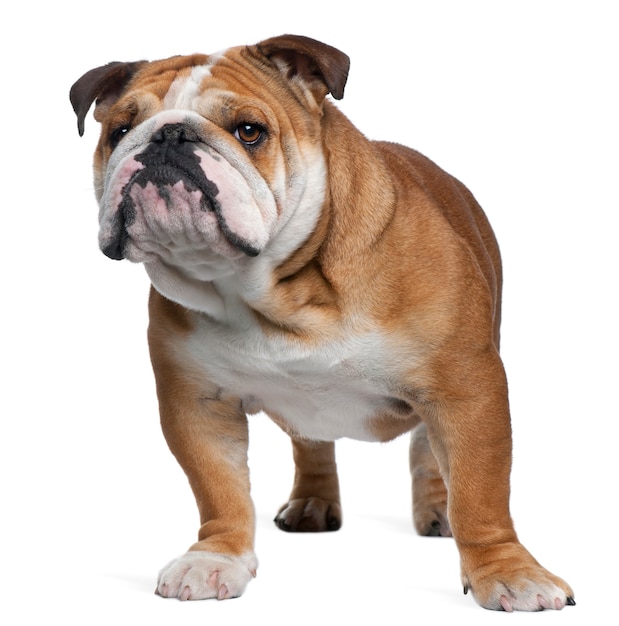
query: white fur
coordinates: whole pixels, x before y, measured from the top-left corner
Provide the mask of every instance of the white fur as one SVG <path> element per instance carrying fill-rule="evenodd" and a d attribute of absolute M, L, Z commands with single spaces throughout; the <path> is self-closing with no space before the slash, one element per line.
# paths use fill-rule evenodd
<path fill-rule="evenodd" d="M 393 359 L 397 347 L 378 331 L 369 331 L 319 345 L 308 345 L 279 337 L 267 337 L 241 301 L 219 291 L 223 303 L 220 310 L 227 313 L 226 321 L 203 318 L 189 341 L 179 349 L 183 351 L 182 358 L 191 360 L 212 381 L 242 399 L 245 412 L 249 414 L 264 410 L 284 419 L 292 433 L 315 440 L 333 440 L 344 437 L 375 442 L 379 438 L 369 427 L 369 420 L 394 394 L 392 386 L 403 370 L 401 358 Z M 406 368 L 413 368 L 415 360 L 413 354 L 407 361 Z"/>
<path fill-rule="evenodd" d="M 555 610 L 560 610 L 564 608 L 567 600 L 565 592 L 551 581 L 547 580 L 534 581 L 524 578 L 521 584 L 509 583 L 503 580 L 495 583 L 493 591 L 486 602 L 486 606 L 494 607 L 501 606 L 506 612 L 519 611 L 537 611 L 541 608 Z"/>
<path fill-rule="evenodd" d="M 182 600 L 198 600 L 211 598 L 224 599 L 237 597 L 241 595 L 249 581 L 255 576 L 258 563 L 255 554 L 251 552 L 240 556 L 233 556 L 206 552 L 190 551 L 171 561 L 160 571 L 157 584 L 157 593 L 164 597 L 176 597 Z"/>
<path fill-rule="evenodd" d="M 176 78 L 172 83 L 163 101 L 163 109 L 177 109 L 192 110 L 195 105 L 195 100 L 201 96 L 201 84 L 204 78 L 210 76 L 211 72 L 211 65 L 194 66 L 188 78 L 184 76 Z"/>

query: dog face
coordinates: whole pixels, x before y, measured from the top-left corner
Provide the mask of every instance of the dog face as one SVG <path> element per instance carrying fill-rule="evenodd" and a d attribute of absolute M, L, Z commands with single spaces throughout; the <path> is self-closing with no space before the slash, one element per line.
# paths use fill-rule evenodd
<path fill-rule="evenodd" d="M 203 309 L 199 285 L 230 275 L 240 276 L 258 255 L 264 276 L 265 265 L 275 266 L 290 255 L 314 229 L 325 199 L 326 171 L 320 132 L 321 105 L 328 90 L 343 91 L 343 81 L 328 88 L 323 77 L 316 79 L 301 66 L 300 57 L 294 58 L 266 45 L 262 49 L 236 48 L 218 54 L 177 57 L 151 63 L 117 64 L 96 70 L 99 74 L 81 85 L 98 99 L 94 117 L 103 124 L 95 158 L 95 189 L 100 208 L 100 249 L 109 257 L 143 263 L 155 287 L 166 296 L 190 308 Z M 84 95 L 75 97 L 84 109 Z"/>

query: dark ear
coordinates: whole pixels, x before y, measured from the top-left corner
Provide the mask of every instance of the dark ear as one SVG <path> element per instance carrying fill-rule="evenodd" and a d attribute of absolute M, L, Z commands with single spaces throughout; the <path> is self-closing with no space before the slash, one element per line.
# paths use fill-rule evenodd
<path fill-rule="evenodd" d="M 72 87 L 70 91 L 70 100 L 78 119 L 78 131 L 81 137 L 84 132 L 84 124 L 85 118 L 92 104 L 96 100 L 95 118 L 100 119 L 102 114 L 119 98 L 126 85 L 137 71 L 147 61 L 129 62 L 112 62 L 106 65 L 91 70 L 82 76 Z"/>
<path fill-rule="evenodd" d="M 335 99 L 342 99 L 350 65 L 350 61 L 347 55 L 333 47 L 310 38 L 293 35 L 284 35 L 265 40 L 257 45 L 260 52 L 269 58 L 283 61 L 288 71 L 289 77 L 299 76 L 311 84 L 320 81 L 332 95 Z"/>

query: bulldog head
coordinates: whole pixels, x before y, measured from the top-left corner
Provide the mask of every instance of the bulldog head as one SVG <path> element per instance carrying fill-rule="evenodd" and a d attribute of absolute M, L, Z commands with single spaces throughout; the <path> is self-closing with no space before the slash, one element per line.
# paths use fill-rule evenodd
<path fill-rule="evenodd" d="M 257 256 L 277 262 L 285 258 L 309 236 L 315 226 L 324 201 L 326 176 L 320 124 L 325 95 L 342 98 L 349 65 L 348 57 L 332 47 L 304 37 L 282 36 L 248 47 L 238 47 L 211 55 L 180 56 L 155 62 L 113 63 L 89 71 L 72 86 L 70 98 L 78 118 L 78 131 L 83 134 L 86 114 L 96 100 L 94 118 L 103 125 L 94 160 L 95 186 L 99 207 L 99 247 L 109 258 L 143 262 L 156 288 L 178 301 L 176 282 L 205 282 L 234 272 Z"/>

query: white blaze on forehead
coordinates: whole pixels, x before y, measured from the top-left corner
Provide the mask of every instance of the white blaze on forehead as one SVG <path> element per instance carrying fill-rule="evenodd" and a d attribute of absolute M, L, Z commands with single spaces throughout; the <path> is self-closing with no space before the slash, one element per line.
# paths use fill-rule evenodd
<path fill-rule="evenodd" d="M 210 76 L 212 64 L 196 66 L 191 69 L 189 76 L 178 76 L 172 83 L 163 101 L 164 108 L 169 109 L 181 109 L 192 110 L 194 101 L 201 95 L 201 85 L 204 78 Z"/>

